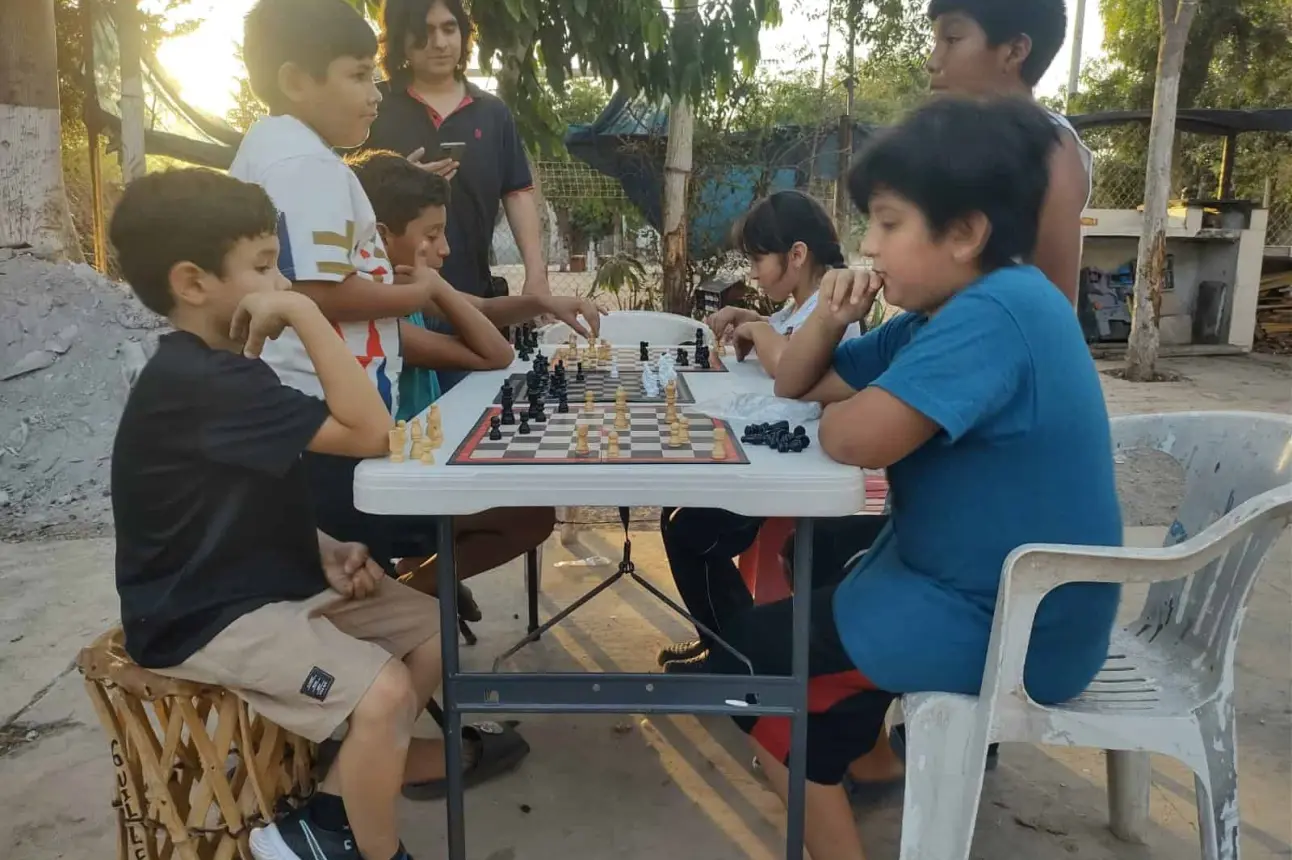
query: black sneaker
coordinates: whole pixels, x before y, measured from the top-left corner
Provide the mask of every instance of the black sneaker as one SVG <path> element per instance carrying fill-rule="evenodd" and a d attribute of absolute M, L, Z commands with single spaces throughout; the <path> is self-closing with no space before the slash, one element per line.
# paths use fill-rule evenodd
<path fill-rule="evenodd" d="M 700 639 L 696 639 L 673 644 L 661 649 L 658 655 L 658 663 L 662 668 L 672 661 L 683 660 L 688 660 L 702 655 L 707 651 L 707 647 Z"/>
<path fill-rule="evenodd" d="M 249 838 L 250 847 L 254 860 L 362 860 L 350 829 L 339 831 L 325 830 L 312 822 L 307 812 L 306 806 L 292 812 L 275 823 L 253 830 Z"/>

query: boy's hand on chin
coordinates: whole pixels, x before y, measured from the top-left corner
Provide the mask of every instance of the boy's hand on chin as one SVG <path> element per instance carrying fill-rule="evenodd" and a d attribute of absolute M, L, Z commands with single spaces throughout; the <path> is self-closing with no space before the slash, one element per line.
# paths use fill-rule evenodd
<path fill-rule="evenodd" d="M 854 322 L 864 323 L 873 308 L 876 297 L 883 286 L 883 279 L 881 275 L 872 271 L 855 269 L 834 269 L 825 273 L 819 289 L 817 305 L 814 312 L 823 315 L 837 326 L 846 327 Z"/>
<path fill-rule="evenodd" d="M 429 247 L 425 243 L 417 249 L 414 266 L 403 265 L 394 267 L 396 275 L 410 284 L 418 286 L 424 290 L 424 303 L 434 301 L 437 296 L 442 295 L 445 291 L 454 289 L 429 262 Z"/>
<path fill-rule="evenodd" d="M 243 344 L 243 354 L 249 358 L 259 358 L 266 340 L 275 340 L 291 322 L 294 315 L 311 310 L 318 312 L 317 306 L 306 296 L 289 290 L 251 293 L 243 297 L 233 315 L 230 327 L 230 337 L 234 342 Z"/>

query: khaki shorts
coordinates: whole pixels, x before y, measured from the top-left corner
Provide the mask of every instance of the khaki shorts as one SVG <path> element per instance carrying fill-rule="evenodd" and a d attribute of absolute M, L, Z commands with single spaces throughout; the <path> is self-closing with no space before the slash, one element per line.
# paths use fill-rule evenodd
<path fill-rule="evenodd" d="M 267 719 L 314 742 L 324 741 L 347 719 L 390 658 L 401 658 L 430 640 L 439 638 L 439 601 L 384 576 L 376 592 L 363 600 L 348 600 L 330 588 L 307 601 L 271 603 L 237 619 L 183 664 L 159 671 L 168 676 L 229 688 Z"/>

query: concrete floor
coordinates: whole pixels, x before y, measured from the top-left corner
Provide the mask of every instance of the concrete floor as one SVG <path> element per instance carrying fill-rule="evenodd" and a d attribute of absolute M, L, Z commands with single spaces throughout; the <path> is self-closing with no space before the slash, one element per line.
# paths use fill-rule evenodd
<path fill-rule="evenodd" d="M 778 802 L 752 771 L 744 739 L 727 721 L 684 718 L 525 716 L 522 728 L 534 751 L 518 772 L 469 793 L 467 804 L 468 855 L 489 860 L 549 860 L 553 858 L 776 858 L 785 816 Z M 71 661 L 77 648 L 116 620 L 110 539 L 0 545 L 0 847 L 0 858 L 11 860 L 105 860 L 114 856 L 107 746 Z M 1192 778 L 1175 762 L 1155 759 L 1152 834 L 1148 846 L 1127 846 L 1107 832 L 1103 757 L 1101 752 L 1011 745 L 1002 750 L 1001 767 L 987 779 L 975 844 L 974 857 L 1103 860 L 1198 857 Z M 1292 858 L 1292 541 L 1285 536 L 1258 584 L 1241 638 L 1237 671 L 1244 858 Z M 624 582 L 509 663 L 507 670 L 653 671 L 656 647 L 686 634 L 686 627 L 640 588 Z M 1287 413 L 1292 405 L 1292 368 L 1286 360 L 1194 359 L 1167 364 L 1186 379 L 1147 387 L 1106 380 L 1109 409 L 1116 412 L 1198 409 L 1252 409 Z M 480 644 L 463 652 L 469 668 L 481 670 L 523 629 L 523 585 L 519 566 L 513 565 L 471 583 L 487 617 L 477 628 Z M 546 547 L 542 612 L 550 615 L 610 571 L 557 564 L 596 554 L 617 559 L 620 537 L 611 529 L 582 530 L 569 548 L 553 538 Z M 422 860 L 443 857 L 444 804 L 405 802 L 402 811 L 407 845 Z M 871 860 L 896 859 L 901 796 L 857 814 Z M 634 533 L 634 561 L 651 580 L 662 585 L 669 579 L 656 533 Z M 1131 540 L 1152 542 L 1157 533 L 1138 529 Z M 1127 595 L 1128 613 L 1137 609 L 1137 595 Z"/>

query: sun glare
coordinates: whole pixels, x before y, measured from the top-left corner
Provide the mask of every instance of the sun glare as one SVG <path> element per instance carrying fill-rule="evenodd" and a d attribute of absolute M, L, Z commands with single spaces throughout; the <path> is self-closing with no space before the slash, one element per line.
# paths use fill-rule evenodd
<path fill-rule="evenodd" d="M 243 68 L 237 53 L 237 47 L 241 40 L 243 19 L 253 0 L 225 0 L 200 9 L 197 2 L 185 8 L 184 20 L 200 19 L 203 23 L 192 33 L 164 41 L 158 48 L 157 56 L 161 65 L 180 87 L 183 98 L 195 106 L 222 118 L 234 105 L 234 92 Z"/>

